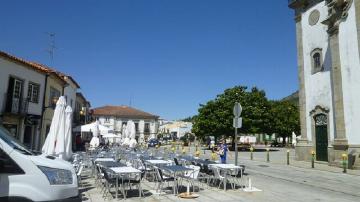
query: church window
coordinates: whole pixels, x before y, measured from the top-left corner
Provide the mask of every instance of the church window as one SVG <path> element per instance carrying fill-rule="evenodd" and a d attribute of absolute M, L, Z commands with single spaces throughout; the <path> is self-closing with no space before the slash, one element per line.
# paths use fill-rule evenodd
<path fill-rule="evenodd" d="M 318 48 L 312 51 L 311 56 L 312 74 L 316 74 L 315 73 L 323 71 L 322 53 L 322 50 Z"/>

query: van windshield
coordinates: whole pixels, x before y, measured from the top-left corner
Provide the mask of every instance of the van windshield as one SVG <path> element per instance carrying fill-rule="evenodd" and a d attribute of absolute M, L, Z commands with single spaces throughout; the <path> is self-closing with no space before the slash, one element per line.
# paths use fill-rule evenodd
<path fill-rule="evenodd" d="M 13 137 L 4 127 L 0 126 L 0 139 L 4 141 L 6 143 L 11 147 L 26 155 L 34 155 L 31 151 L 27 149 L 25 145 L 24 145 L 18 140 Z"/>

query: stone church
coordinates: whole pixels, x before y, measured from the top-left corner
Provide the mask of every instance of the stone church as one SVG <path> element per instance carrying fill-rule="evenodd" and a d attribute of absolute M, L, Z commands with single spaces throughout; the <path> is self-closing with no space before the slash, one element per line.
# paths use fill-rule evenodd
<path fill-rule="evenodd" d="M 331 165 L 340 166 L 342 161 L 342 155 L 346 153 L 350 158 L 349 164 L 360 169 L 360 58 L 360 0 L 288 0 L 289 7 L 295 11 L 298 69 L 300 85 L 299 92 L 299 102 L 301 126 L 301 137 L 296 148 L 296 160 L 310 160 L 312 150 L 316 153 L 316 160 L 326 162 Z"/>

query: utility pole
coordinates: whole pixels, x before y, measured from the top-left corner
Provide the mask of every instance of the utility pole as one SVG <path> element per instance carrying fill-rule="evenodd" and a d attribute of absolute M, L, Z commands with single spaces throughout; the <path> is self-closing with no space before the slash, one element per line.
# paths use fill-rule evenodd
<path fill-rule="evenodd" d="M 48 49 L 45 50 L 48 52 L 48 53 L 50 57 L 51 62 L 53 63 L 55 49 L 57 49 L 57 47 L 55 45 L 55 39 L 56 33 L 49 32 L 45 33 L 48 35 L 50 40 L 49 43 Z"/>

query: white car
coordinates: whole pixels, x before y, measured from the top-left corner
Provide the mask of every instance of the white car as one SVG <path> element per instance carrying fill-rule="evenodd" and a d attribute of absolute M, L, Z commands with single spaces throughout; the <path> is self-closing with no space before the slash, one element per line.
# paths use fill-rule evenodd
<path fill-rule="evenodd" d="M 13 201 L 81 201 L 79 194 L 76 174 L 72 165 L 68 162 L 54 157 L 41 155 L 36 155 L 30 151 L 17 140 L 11 136 L 6 129 L 0 127 L 0 202 Z"/>

